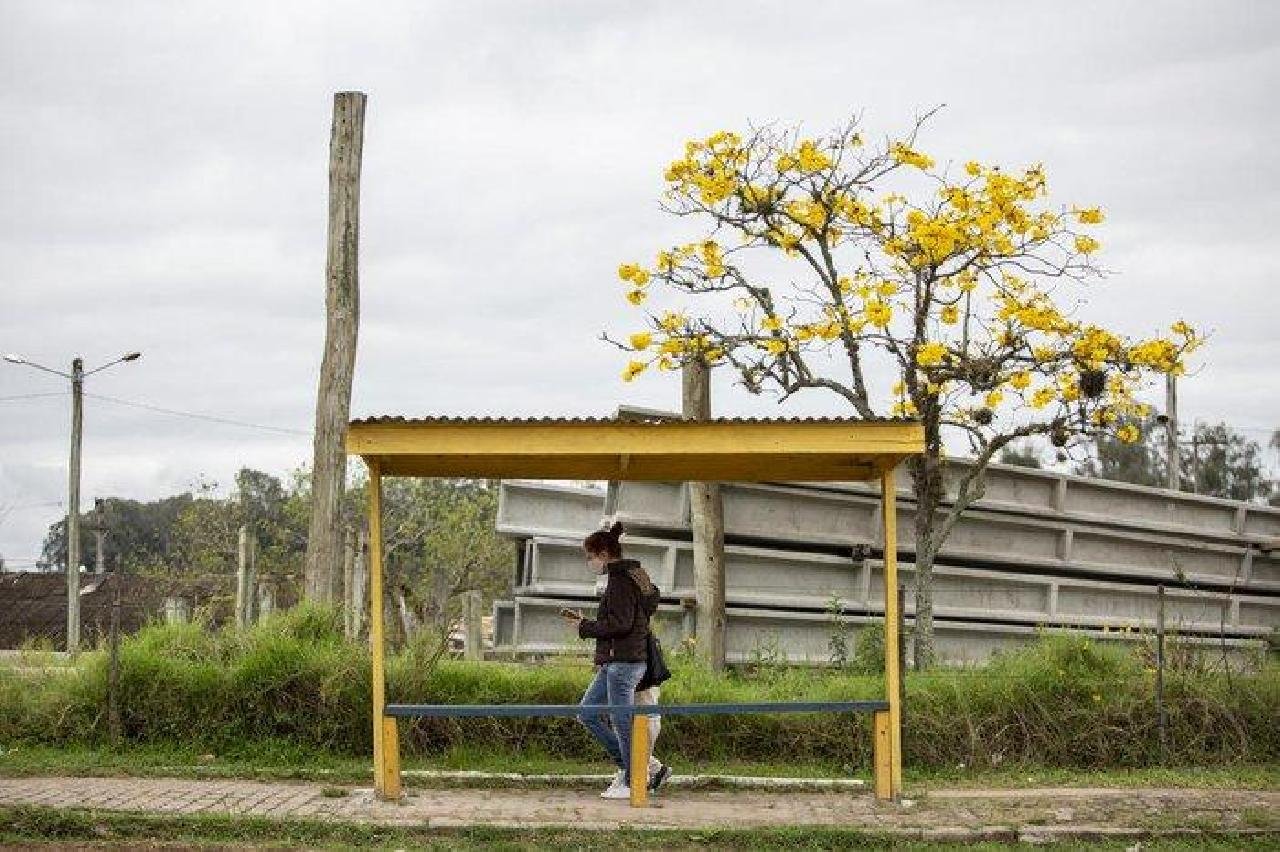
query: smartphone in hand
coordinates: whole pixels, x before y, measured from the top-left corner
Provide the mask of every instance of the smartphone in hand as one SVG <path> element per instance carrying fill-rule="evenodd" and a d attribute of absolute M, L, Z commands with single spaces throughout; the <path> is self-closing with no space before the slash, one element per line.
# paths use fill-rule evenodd
<path fill-rule="evenodd" d="M 561 608 L 559 611 L 559 615 L 569 620 L 578 621 L 582 620 L 584 617 L 581 612 L 567 608 Z"/>

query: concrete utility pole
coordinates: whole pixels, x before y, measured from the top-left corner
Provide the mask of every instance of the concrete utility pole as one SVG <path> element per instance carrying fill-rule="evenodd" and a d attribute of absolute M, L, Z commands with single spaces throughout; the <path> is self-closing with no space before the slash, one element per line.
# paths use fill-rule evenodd
<path fill-rule="evenodd" d="M 696 602 L 695 621 L 696 645 L 700 657 L 714 670 L 722 670 L 725 664 L 725 638 L 726 628 L 725 595 L 724 531 L 723 508 L 719 484 L 712 482 L 689 482 L 694 556 L 694 573 Z M 685 364 L 682 373 L 682 411 L 685 419 L 704 421 L 711 418 L 710 369 L 705 362 L 698 360 Z"/>
<path fill-rule="evenodd" d="M 1167 435 L 1167 482 L 1166 486 L 1169 490 L 1176 491 L 1180 489 L 1177 412 L 1176 377 L 1171 373 L 1166 373 L 1166 410 L 1165 408 Z"/>
<path fill-rule="evenodd" d="M 73 358 L 71 372 L 67 373 L 35 363 L 15 354 L 3 354 L 3 360 L 14 364 L 27 366 L 72 380 L 72 413 L 71 446 L 69 470 L 69 501 L 66 528 L 67 561 L 66 566 L 67 590 L 67 635 L 66 646 L 68 653 L 74 654 L 78 652 L 81 635 L 80 624 L 80 530 L 79 507 L 83 413 L 83 382 L 86 377 L 122 362 L 134 361 L 141 357 L 141 352 L 132 352 L 87 372 L 83 369 L 83 358 Z"/>
<path fill-rule="evenodd" d="M 72 654 L 77 653 L 81 634 L 80 627 L 79 573 L 80 563 L 80 538 L 79 507 L 83 414 L 83 359 L 78 357 L 72 361 L 72 401 L 71 446 L 69 472 L 69 506 L 67 527 L 67 563 L 66 567 L 67 589 L 67 651 Z"/>
<path fill-rule="evenodd" d="M 100 499 L 95 499 L 95 525 L 94 529 L 95 539 L 95 573 L 100 574 L 105 573 L 105 553 L 104 542 L 106 530 L 104 519 L 104 501 Z"/>
<path fill-rule="evenodd" d="M 329 212 L 326 299 L 326 335 L 318 388 L 313 450 L 312 508 L 305 562 L 305 593 L 308 598 L 329 603 L 340 594 L 342 547 L 341 505 L 345 487 L 346 460 L 344 442 L 348 421 L 358 333 L 359 303 L 358 266 L 359 205 L 364 120 L 366 95 L 358 92 L 341 92 L 334 95 L 329 174 Z"/>
<path fill-rule="evenodd" d="M 239 527 L 237 557 L 236 616 L 236 626 L 243 631 L 253 624 L 254 597 L 257 588 L 256 567 L 256 537 L 247 525 Z"/>

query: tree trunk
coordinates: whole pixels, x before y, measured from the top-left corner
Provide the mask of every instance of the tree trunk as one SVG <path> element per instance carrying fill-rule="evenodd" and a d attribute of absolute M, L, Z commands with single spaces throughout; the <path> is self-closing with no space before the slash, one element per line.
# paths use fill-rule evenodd
<path fill-rule="evenodd" d="M 918 671 L 932 667 L 935 658 L 933 628 L 933 562 L 939 543 L 934 541 L 934 532 L 938 522 L 938 511 L 944 492 L 944 472 L 941 456 L 941 438 L 937 402 L 931 400 L 923 406 L 922 414 L 925 430 L 925 453 L 911 461 L 912 484 L 917 505 L 914 523 L 915 563 L 914 665 Z"/>
<path fill-rule="evenodd" d="M 696 604 L 695 617 L 696 648 L 701 659 L 714 670 L 724 669 L 726 652 L 725 575 L 723 508 L 719 484 L 712 482 L 689 482 L 688 486 L 690 494 Z M 685 419 L 710 420 L 710 369 L 704 362 L 696 361 L 685 364 L 683 374 L 682 410 Z"/>
<path fill-rule="evenodd" d="M 344 443 L 349 416 L 351 389 L 357 344 L 359 305 L 358 264 L 359 200 L 364 117 L 366 96 L 355 91 L 335 94 L 331 135 L 329 218 L 326 301 L 326 338 L 317 396 L 312 487 L 312 508 L 305 564 L 305 595 L 311 599 L 330 603 L 340 594 L 342 545 L 341 510 L 345 484 L 346 462 Z"/>

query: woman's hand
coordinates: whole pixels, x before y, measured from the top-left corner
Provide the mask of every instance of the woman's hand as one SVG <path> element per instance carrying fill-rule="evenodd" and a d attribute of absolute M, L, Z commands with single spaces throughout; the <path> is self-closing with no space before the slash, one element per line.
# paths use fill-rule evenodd
<path fill-rule="evenodd" d="M 585 616 L 579 611 L 566 608 L 559 609 L 559 615 L 566 620 L 575 624 L 583 620 Z"/>

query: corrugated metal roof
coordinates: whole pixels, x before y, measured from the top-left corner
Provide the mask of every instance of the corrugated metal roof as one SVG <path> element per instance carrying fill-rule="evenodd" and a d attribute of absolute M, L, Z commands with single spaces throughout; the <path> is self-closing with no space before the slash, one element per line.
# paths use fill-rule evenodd
<path fill-rule="evenodd" d="M 408 425 L 429 424 L 535 424 L 539 425 L 568 424 L 635 424 L 673 422 L 672 418 L 658 415 L 651 417 L 633 415 L 625 417 L 558 417 L 554 416 L 532 417 L 454 416 L 431 416 L 416 418 L 389 415 L 365 417 L 351 421 L 353 425 L 373 425 L 396 424 Z M 788 423 L 856 424 L 865 423 L 908 423 L 917 421 L 904 419 L 882 418 L 826 417 L 796 417 L 784 418 L 762 417 L 721 417 L 704 421 L 711 423 L 744 423 L 755 424 Z"/>

